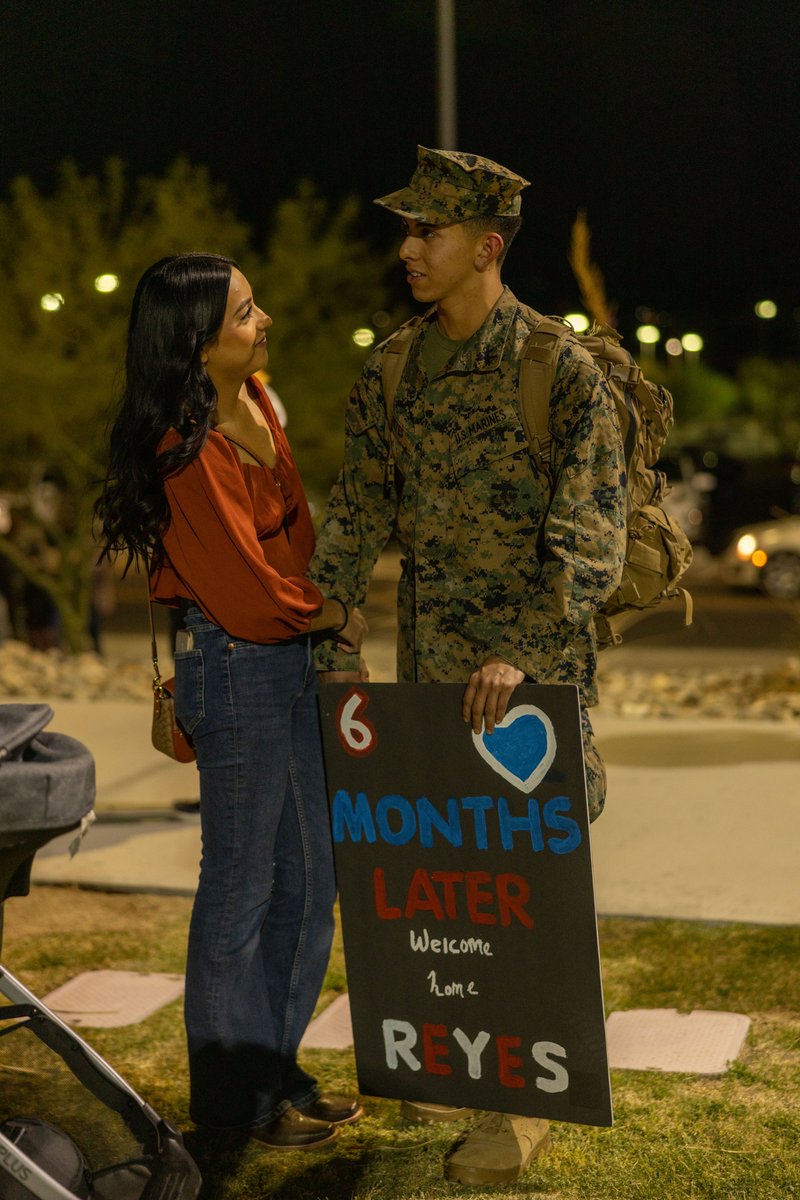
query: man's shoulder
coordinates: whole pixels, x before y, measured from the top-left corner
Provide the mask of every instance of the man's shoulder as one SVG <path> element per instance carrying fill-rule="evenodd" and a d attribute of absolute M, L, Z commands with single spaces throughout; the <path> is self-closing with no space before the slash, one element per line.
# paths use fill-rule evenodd
<path fill-rule="evenodd" d="M 429 323 L 427 312 L 406 321 L 372 349 L 364 362 L 358 382 L 380 386 L 387 368 L 387 362 L 396 357 L 399 361 L 400 365 L 404 366 L 411 352 L 414 342 L 422 334 Z"/>
<path fill-rule="evenodd" d="M 403 323 L 374 348 L 370 357 L 376 356 L 382 358 L 385 354 L 397 349 L 402 345 L 409 344 L 417 338 L 432 321 L 436 311 L 435 305 L 423 312 L 408 319 Z"/>
<path fill-rule="evenodd" d="M 531 306 L 515 298 L 517 306 L 516 315 L 517 321 L 526 329 L 530 332 L 545 319 L 543 314 Z"/>

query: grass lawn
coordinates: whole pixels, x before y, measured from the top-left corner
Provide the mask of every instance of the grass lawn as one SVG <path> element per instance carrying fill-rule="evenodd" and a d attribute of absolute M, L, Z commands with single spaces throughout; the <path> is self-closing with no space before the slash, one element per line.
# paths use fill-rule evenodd
<path fill-rule="evenodd" d="M 600 930 L 607 1010 L 646 1007 L 723 1010 L 748 1014 L 753 1025 L 740 1058 L 726 1076 L 712 1079 L 686 1075 L 614 1071 L 611 1076 L 617 1124 L 610 1131 L 562 1124 L 554 1128 L 554 1149 L 509 1187 L 464 1190 L 441 1180 L 441 1157 L 459 1128 L 410 1127 L 400 1122 L 398 1102 L 367 1099 L 367 1116 L 330 1146 L 313 1153 L 276 1154 L 229 1141 L 221 1146 L 199 1139 L 188 1120 L 185 1056 L 180 1002 L 169 1006 L 139 1025 L 115 1030 L 86 1030 L 83 1035 L 158 1111 L 181 1127 L 205 1177 L 203 1200 L 430 1200 L 441 1197 L 535 1197 L 546 1200 L 784 1200 L 800 1195 L 800 928 L 603 919 Z M 29 897 L 7 901 L 2 962 L 40 997 L 83 970 L 101 968 L 174 972 L 183 970 L 189 899 L 37 887 Z M 29 1112 L 55 1120 L 79 1138 L 82 1121 L 112 1154 L 123 1144 L 118 1130 L 36 1041 L 24 1031 L 0 1040 L 0 1116 Z M 351 1052 L 310 1052 L 304 1060 L 330 1090 L 355 1090 L 355 1069 Z M 321 1005 L 345 987 L 341 946 L 336 945 Z"/>

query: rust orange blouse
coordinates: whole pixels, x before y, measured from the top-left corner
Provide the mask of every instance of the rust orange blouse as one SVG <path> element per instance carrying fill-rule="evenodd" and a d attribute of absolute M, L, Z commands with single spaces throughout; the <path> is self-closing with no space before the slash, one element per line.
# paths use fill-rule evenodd
<path fill-rule="evenodd" d="M 212 429 L 198 458 L 163 482 L 170 510 L 170 522 L 163 538 L 164 560 L 151 579 L 151 597 L 156 601 L 174 606 L 181 600 L 193 601 L 209 619 L 235 637 L 259 643 L 275 643 L 309 631 L 310 619 L 322 604 L 322 593 L 304 576 L 314 547 L 314 531 L 300 477 L 284 432 L 260 383 L 252 378 L 247 382 L 250 393 L 258 402 L 269 425 L 276 449 L 275 468 L 242 462 L 234 444 Z M 180 444 L 179 432 L 170 429 L 160 443 L 159 452 Z"/>

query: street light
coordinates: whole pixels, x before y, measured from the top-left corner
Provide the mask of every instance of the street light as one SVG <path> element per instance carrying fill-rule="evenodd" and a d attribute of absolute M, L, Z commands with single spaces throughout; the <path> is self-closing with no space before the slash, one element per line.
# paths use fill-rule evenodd
<path fill-rule="evenodd" d="M 457 148 L 456 54 L 455 45 L 455 0 L 437 0 L 438 100 L 438 136 L 439 148 L 453 150 Z"/>
<path fill-rule="evenodd" d="M 650 324 L 642 324 L 636 330 L 636 336 L 640 346 L 640 356 L 644 359 L 650 359 L 654 358 L 655 350 L 655 346 L 661 338 L 661 333 L 657 326 Z"/>
<path fill-rule="evenodd" d="M 590 320 L 586 314 L 579 312 L 575 312 L 566 314 L 564 319 L 569 323 L 575 333 L 581 334 L 587 331 L 590 325 Z"/>
<path fill-rule="evenodd" d="M 778 312 L 777 304 L 771 299 L 763 299 L 754 304 L 754 311 L 758 319 L 758 346 L 759 354 L 767 356 L 771 348 L 771 331 L 767 323 L 775 319 Z"/>
<path fill-rule="evenodd" d="M 119 278 L 116 274 L 110 273 L 104 273 L 96 277 L 94 281 L 94 287 L 100 293 L 108 294 L 113 292 L 119 288 L 120 284 Z"/>
<path fill-rule="evenodd" d="M 681 339 L 681 343 L 683 350 L 690 354 L 699 354 L 703 348 L 704 344 L 703 338 L 698 334 L 692 332 L 684 334 Z"/>
<path fill-rule="evenodd" d="M 40 301 L 40 305 L 43 310 L 47 312 L 56 312 L 64 306 L 64 298 L 62 294 L 58 293 L 49 293 L 42 296 Z"/>
<path fill-rule="evenodd" d="M 655 345 L 659 341 L 661 336 L 660 331 L 655 325 L 648 324 L 638 326 L 636 332 L 636 336 L 639 342 L 643 345 Z"/>
<path fill-rule="evenodd" d="M 375 340 L 375 335 L 374 331 L 365 327 L 354 330 L 352 335 L 352 339 L 355 344 L 360 347 L 365 348 L 372 346 Z"/>
<path fill-rule="evenodd" d="M 683 353 L 683 347 L 679 339 L 674 337 L 667 340 L 665 344 L 665 352 L 672 357 L 680 357 Z"/>

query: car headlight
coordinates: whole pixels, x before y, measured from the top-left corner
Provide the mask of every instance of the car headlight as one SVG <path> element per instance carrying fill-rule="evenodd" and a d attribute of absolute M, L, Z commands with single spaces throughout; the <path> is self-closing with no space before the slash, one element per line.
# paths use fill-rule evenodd
<path fill-rule="evenodd" d="M 738 541 L 736 547 L 737 557 L 743 561 L 749 561 L 757 549 L 757 543 L 756 539 L 753 535 L 748 533 L 741 536 Z"/>

